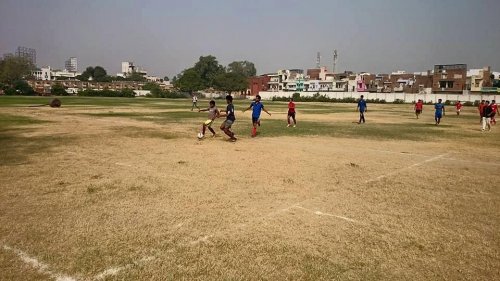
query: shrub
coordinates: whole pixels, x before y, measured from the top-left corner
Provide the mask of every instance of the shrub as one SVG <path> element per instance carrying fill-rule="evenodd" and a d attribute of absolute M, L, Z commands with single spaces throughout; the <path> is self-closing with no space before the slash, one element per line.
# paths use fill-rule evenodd
<path fill-rule="evenodd" d="M 400 99 L 395 99 L 393 102 L 393 104 L 404 104 L 404 100 Z"/>

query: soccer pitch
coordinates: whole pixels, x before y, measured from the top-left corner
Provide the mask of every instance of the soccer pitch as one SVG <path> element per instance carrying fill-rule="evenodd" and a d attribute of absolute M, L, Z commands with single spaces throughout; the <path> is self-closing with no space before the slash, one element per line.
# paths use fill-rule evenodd
<path fill-rule="evenodd" d="M 232 128 L 239 141 L 230 143 L 219 127 L 223 120 L 217 118 L 214 127 L 219 136 L 200 141 L 195 137 L 207 113 L 190 112 L 191 100 L 61 97 L 62 108 L 27 106 L 46 103 L 50 98 L 28 97 L 0 97 L 0 280 L 479 280 L 500 280 L 500 191 L 498 181 L 500 166 L 500 125 L 492 126 L 491 132 L 482 132 L 476 108 L 464 107 L 458 118 L 450 105 L 440 125 L 435 127 L 432 105 L 425 105 L 420 120 L 415 118 L 412 105 L 368 104 L 365 124 L 357 125 L 356 104 L 297 103 L 297 128 L 286 128 L 287 103 L 262 101 L 273 116 L 262 115 L 262 125 L 256 138 L 251 138 L 251 112 L 242 113 L 250 101 L 235 101 L 236 121 Z M 218 108 L 225 109 L 225 100 L 216 100 Z M 198 105 L 208 107 L 208 100 L 199 100 Z"/>

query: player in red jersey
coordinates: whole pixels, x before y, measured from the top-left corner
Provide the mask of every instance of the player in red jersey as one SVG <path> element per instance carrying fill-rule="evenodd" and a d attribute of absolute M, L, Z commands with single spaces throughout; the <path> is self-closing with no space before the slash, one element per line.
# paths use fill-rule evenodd
<path fill-rule="evenodd" d="M 484 115 L 484 114 L 485 100 L 482 100 L 479 105 L 478 107 L 478 111 L 480 115 L 480 123 L 482 123 Z"/>
<path fill-rule="evenodd" d="M 293 102 L 293 98 L 290 98 L 290 100 L 288 106 L 287 120 L 288 124 L 287 127 L 290 127 L 291 125 L 290 119 L 292 119 L 294 124 L 293 123 L 293 127 L 296 127 L 296 121 L 295 114 L 296 116 L 295 107 L 295 103 Z"/>
<path fill-rule="evenodd" d="M 498 112 L 498 107 L 495 100 L 492 100 L 491 104 L 490 105 L 491 109 L 492 108 L 491 120 L 491 124 L 496 125 L 496 121 L 495 116 L 499 111 Z"/>
<path fill-rule="evenodd" d="M 414 108 L 415 112 L 416 118 L 419 119 L 419 115 L 422 113 L 423 109 L 423 102 L 420 98 L 415 104 Z"/>
<path fill-rule="evenodd" d="M 460 101 L 457 101 L 456 105 L 455 103 L 456 112 L 457 116 L 459 116 L 461 111 L 462 105 Z"/>

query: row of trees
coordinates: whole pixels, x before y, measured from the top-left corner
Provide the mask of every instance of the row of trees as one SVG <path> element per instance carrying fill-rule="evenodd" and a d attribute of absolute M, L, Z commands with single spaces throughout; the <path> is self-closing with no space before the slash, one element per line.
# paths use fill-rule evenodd
<path fill-rule="evenodd" d="M 172 80 L 175 87 L 181 91 L 186 92 L 192 92 L 212 88 L 218 90 L 229 92 L 247 90 L 248 77 L 256 75 L 256 68 L 252 62 L 244 61 L 236 61 L 231 63 L 226 67 L 219 64 L 216 57 L 210 55 L 208 56 L 201 56 L 198 62 L 192 67 L 185 70 Z"/>
<path fill-rule="evenodd" d="M 182 92 L 193 92 L 206 89 L 214 89 L 229 92 L 246 90 L 248 77 L 256 75 L 256 69 L 253 63 L 248 61 L 235 61 L 231 63 L 226 67 L 220 65 L 214 56 L 209 55 L 200 57 L 198 62 L 192 67 L 187 69 L 172 79 L 173 85 Z M 32 78 L 31 72 L 36 68 L 27 59 L 19 57 L 8 57 L 0 60 L 0 88 L 7 94 L 20 94 L 27 95 L 36 94 L 33 90 L 24 80 Z M 145 77 L 139 73 L 132 73 L 128 78 L 109 76 L 104 68 L 100 66 L 88 66 L 82 74 L 76 77 L 78 80 L 87 81 L 91 78 L 95 82 L 108 82 L 120 80 L 137 81 L 146 81 Z M 169 92 L 162 92 L 159 86 L 154 83 L 147 83 L 142 89 L 151 91 L 151 95 L 155 97 L 160 97 L 173 94 Z M 52 93 L 59 95 L 65 95 L 64 87 L 57 84 L 53 86 Z M 165 76 L 165 80 L 170 80 Z"/>

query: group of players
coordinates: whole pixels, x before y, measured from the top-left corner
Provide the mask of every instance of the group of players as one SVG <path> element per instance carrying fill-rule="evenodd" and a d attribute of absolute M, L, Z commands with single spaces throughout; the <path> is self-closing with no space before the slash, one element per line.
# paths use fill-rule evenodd
<path fill-rule="evenodd" d="M 235 121 L 235 114 L 233 102 L 233 97 L 227 94 L 226 99 L 227 106 L 225 110 L 220 110 L 216 107 L 214 99 L 209 102 L 209 107 L 201 110 L 196 103 L 198 101 L 193 98 L 193 105 L 192 109 L 197 106 L 199 112 L 205 111 L 208 112 L 208 119 L 202 124 L 199 136 L 199 140 L 205 137 L 206 128 L 212 133 L 212 137 L 216 137 L 216 133 L 211 126 L 216 118 L 227 117 L 220 126 L 220 129 L 228 136 L 230 141 L 236 141 L 237 139 L 231 129 L 232 126 Z M 262 111 L 266 112 L 270 116 L 272 115 L 265 109 L 264 105 L 261 101 L 260 95 L 257 95 L 256 97 L 249 107 L 243 110 L 243 112 L 252 109 L 252 126 L 251 136 L 254 137 L 257 135 L 257 128 L 261 125 L 260 120 L 260 116 Z M 293 127 L 296 127 L 295 108 L 295 104 L 291 98 L 288 105 L 288 123 L 287 127 L 291 126 L 293 120 Z"/>
<path fill-rule="evenodd" d="M 228 136 L 230 141 L 236 141 L 237 139 L 231 128 L 236 119 L 235 114 L 232 95 L 226 95 L 226 101 L 227 105 L 225 110 L 220 110 L 216 107 L 214 99 L 209 102 L 209 107 L 201 110 L 197 105 L 197 100 L 193 95 L 193 104 L 192 108 L 197 107 L 199 112 L 203 111 L 208 112 L 208 119 L 202 124 L 199 136 L 200 139 L 204 138 L 207 129 L 212 133 L 212 137 L 216 137 L 216 132 L 212 127 L 213 123 L 216 118 L 225 117 L 225 119 L 220 126 L 220 129 Z M 495 116 L 498 111 L 498 107 L 495 100 L 489 101 L 482 100 L 478 108 L 483 132 L 487 128 L 491 131 L 491 125 L 496 123 Z M 270 117 L 272 115 L 265 109 L 264 105 L 261 101 L 260 95 L 257 95 L 252 103 L 243 112 L 252 109 L 252 127 L 251 136 L 254 137 L 257 135 L 257 128 L 261 125 L 260 120 L 260 116 L 262 111 L 266 112 Z M 288 104 L 287 123 L 287 127 L 291 126 L 296 127 L 295 108 L 295 103 L 291 97 Z M 358 101 L 356 110 L 360 113 L 358 124 L 365 123 L 365 119 L 364 114 L 367 110 L 367 106 L 363 94 Z M 441 119 L 445 113 L 445 106 L 442 102 L 442 99 L 438 99 L 438 103 L 434 104 L 436 125 L 440 125 Z M 417 120 L 423 111 L 423 102 L 420 98 L 415 104 L 414 109 Z M 459 116 L 463 106 L 459 100 L 455 105 L 456 114 Z"/>
<path fill-rule="evenodd" d="M 498 107 L 495 100 L 490 101 L 482 100 L 478 107 L 478 111 L 480 118 L 480 123 L 482 126 L 481 130 L 483 131 L 487 129 L 491 131 L 491 125 L 495 125 L 496 121 L 495 117 L 498 112 Z M 445 113 L 445 107 L 440 98 L 438 103 L 434 104 L 436 125 L 439 125 L 442 117 Z M 423 110 L 423 102 L 420 98 L 415 104 L 414 108 L 416 117 L 418 119 Z M 463 106 L 461 102 L 459 100 L 454 104 L 457 116 L 459 116 Z"/>

